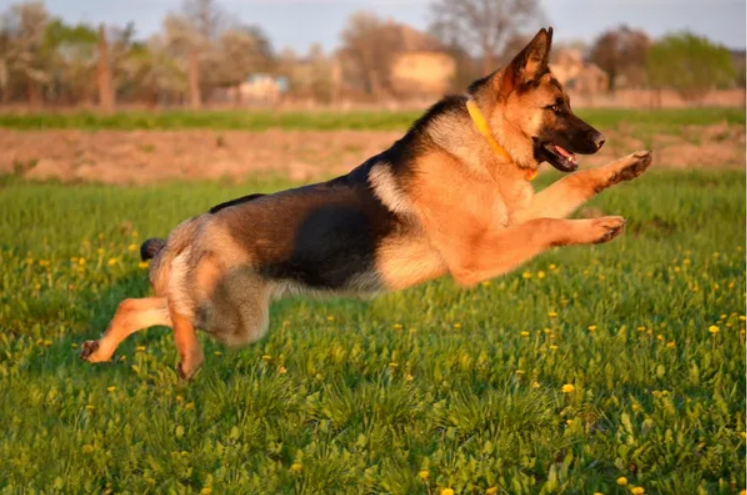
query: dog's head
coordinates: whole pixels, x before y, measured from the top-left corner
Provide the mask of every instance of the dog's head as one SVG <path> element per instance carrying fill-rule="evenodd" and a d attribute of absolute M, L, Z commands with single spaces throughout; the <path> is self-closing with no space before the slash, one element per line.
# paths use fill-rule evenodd
<path fill-rule="evenodd" d="M 469 88 L 472 94 L 488 102 L 490 124 L 500 141 L 511 155 L 521 166 L 535 168 L 542 162 L 548 162 L 560 171 L 571 172 L 578 168 L 575 154 L 592 154 L 598 151 L 606 140 L 601 133 L 579 118 L 572 112 L 569 98 L 558 81 L 551 73 L 548 65 L 552 41 L 552 27 L 547 30 L 543 28 L 521 52 L 505 68 L 482 80 L 476 82 Z"/>

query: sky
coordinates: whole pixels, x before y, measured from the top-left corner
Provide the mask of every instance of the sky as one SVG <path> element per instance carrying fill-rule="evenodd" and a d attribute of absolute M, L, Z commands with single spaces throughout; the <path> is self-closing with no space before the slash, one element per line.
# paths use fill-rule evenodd
<path fill-rule="evenodd" d="M 548 23 L 555 28 L 555 41 L 581 40 L 590 42 L 605 29 L 625 23 L 635 28 L 642 28 L 655 38 L 667 32 L 687 29 L 710 38 L 730 48 L 745 48 L 747 17 L 746 0 L 541 0 Z M 348 17 L 357 10 L 369 10 L 380 16 L 409 24 L 418 29 L 425 29 L 429 21 L 429 0 L 218 0 L 232 18 L 248 23 L 261 25 L 277 50 L 289 47 L 304 54 L 312 43 L 319 42 L 328 52 L 340 46 L 340 34 Z M 84 22 L 94 24 L 103 23 L 124 26 L 129 20 L 135 23 L 138 37 L 145 38 L 159 30 L 164 15 L 179 10 L 182 0 L 46 0 L 46 6 L 52 13 L 71 23 Z M 0 10 L 5 10 L 14 0 L 0 0 Z"/>

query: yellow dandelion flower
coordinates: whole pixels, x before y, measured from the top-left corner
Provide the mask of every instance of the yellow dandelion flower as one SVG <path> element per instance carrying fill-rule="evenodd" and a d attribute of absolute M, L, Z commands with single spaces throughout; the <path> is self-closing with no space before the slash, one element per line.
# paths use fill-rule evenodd
<path fill-rule="evenodd" d="M 114 386 L 109 386 L 108 388 L 107 386 L 107 391 L 110 392 L 114 392 L 116 389 L 116 387 Z"/>
<path fill-rule="evenodd" d="M 617 478 L 616 482 L 618 485 L 623 487 L 627 485 L 628 483 L 628 481 L 626 477 L 620 477 L 618 478 Z"/>
<path fill-rule="evenodd" d="M 97 253 L 101 255 L 102 254 L 103 254 L 105 250 L 102 248 L 98 248 L 97 251 Z"/>
<path fill-rule="evenodd" d="M 515 373 L 520 376 L 524 374 L 525 372 L 525 371 L 521 369 L 517 369 Z"/>
<path fill-rule="evenodd" d="M 179 403 L 183 402 L 183 400 L 184 400 L 182 396 L 178 395 L 177 397 L 176 395 L 176 401 Z"/>
<path fill-rule="evenodd" d="M 592 332 L 596 331 L 597 330 L 597 326 L 595 325 L 590 325 L 588 328 L 589 331 Z"/>
<path fill-rule="evenodd" d="M 527 338 L 525 337 L 529 337 L 530 333 L 531 332 L 526 331 L 522 331 L 520 334 L 521 336 Z"/>
<path fill-rule="evenodd" d="M 138 263 L 138 267 L 141 269 L 145 269 L 149 267 L 149 261 L 142 261 Z"/>
<path fill-rule="evenodd" d="M 108 265 L 111 266 L 117 264 L 118 260 L 115 258 L 110 258 L 108 261 Z"/>
<path fill-rule="evenodd" d="M 78 344 L 76 343 L 72 343 L 71 345 L 72 349 L 76 349 L 78 348 Z"/>
<path fill-rule="evenodd" d="M 412 374 L 407 374 L 406 377 L 406 381 L 413 381 L 414 379 L 414 378 Z"/>
<path fill-rule="evenodd" d="M 429 471 L 425 470 L 421 470 L 418 474 L 419 478 L 425 481 L 426 480 L 429 478 Z"/>
<path fill-rule="evenodd" d="M 553 351 L 558 349 L 558 346 L 553 344 L 554 345 L 550 345 L 549 348 L 550 350 L 554 350 Z"/>
<path fill-rule="evenodd" d="M 403 325 L 398 323 L 397 323 L 393 325 L 393 328 L 397 330 L 401 330 L 403 327 Z"/>
<path fill-rule="evenodd" d="M 592 495 L 606 495 L 601 492 L 594 492 L 594 494 Z"/>
<path fill-rule="evenodd" d="M 194 402 L 189 402 L 183 407 L 188 410 L 193 410 L 195 406 Z"/>
<path fill-rule="evenodd" d="M 43 345 L 46 347 L 50 347 L 52 344 L 53 343 L 49 340 L 44 340 Z"/>
<path fill-rule="evenodd" d="M 462 327 L 461 323 L 457 323 L 459 322 L 453 324 L 453 328 L 458 329 Z"/>
<path fill-rule="evenodd" d="M 485 281 L 481 282 L 481 285 L 485 287 L 487 287 L 491 285 L 491 282 L 489 281 Z"/>
<path fill-rule="evenodd" d="M 394 369 L 398 367 L 400 365 L 396 362 L 390 362 L 389 365 L 389 367 Z"/>
<path fill-rule="evenodd" d="M 144 352 L 146 348 L 144 347 L 146 346 L 137 346 L 136 351 L 139 352 Z"/>
<path fill-rule="evenodd" d="M 299 462 L 295 462 L 291 465 L 290 470 L 290 471 L 296 473 L 300 473 L 303 469 L 303 465 Z"/>
<path fill-rule="evenodd" d="M 335 317 L 331 315 L 329 316 L 327 316 L 327 320 L 331 322 L 334 321 L 335 321 Z"/>
<path fill-rule="evenodd" d="M 454 490 L 450 488 L 445 488 L 440 491 L 440 495 L 454 495 Z"/>
<path fill-rule="evenodd" d="M 211 495 L 213 491 L 212 492 L 212 488 L 208 487 L 204 487 L 206 488 L 202 488 L 200 492 L 200 495 Z"/>
<path fill-rule="evenodd" d="M 640 411 L 642 409 L 640 405 L 641 404 L 635 403 L 632 406 L 633 411 Z"/>
<path fill-rule="evenodd" d="M 498 487 L 496 486 L 494 486 L 487 489 L 486 492 L 487 495 L 496 495 L 498 492 Z"/>
<path fill-rule="evenodd" d="M 574 422 L 574 419 L 567 419 L 566 422 L 567 426 L 572 426 Z"/>
<path fill-rule="evenodd" d="M 92 445 L 86 444 L 87 445 L 83 445 L 82 449 L 81 449 L 84 454 L 89 454 L 93 453 L 95 449 Z"/>
<path fill-rule="evenodd" d="M 222 356 L 222 352 L 220 351 L 215 351 L 214 354 L 214 356 L 218 357 Z"/>
<path fill-rule="evenodd" d="M 536 381 L 535 380 L 532 384 L 532 388 L 536 389 L 539 388 L 540 388 L 540 383 Z"/>
<path fill-rule="evenodd" d="M 747 320 L 747 317 L 744 315 L 740 315 L 739 318 L 739 320 L 743 322 Z"/>
<path fill-rule="evenodd" d="M 527 271 L 526 271 L 522 273 L 522 278 L 527 279 L 533 278 L 532 277 L 532 273 Z"/>
<path fill-rule="evenodd" d="M 636 486 L 631 489 L 631 493 L 634 495 L 644 495 L 645 493 L 645 489 L 642 487 Z"/>
<path fill-rule="evenodd" d="M 86 405 L 86 409 L 89 411 L 91 411 L 95 410 L 95 406 L 91 405 Z"/>
<path fill-rule="evenodd" d="M 674 348 L 676 347 L 676 343 L 673 341 L 671 341 L 666 344 L 666 346 L 669 348 Z"/>
<path fill-rule="evenodd" d="M 575 391 L 575 387 L 573 384 L 569 383 L 562 385 L 561 391 L 564 393 L 569 394 Z"/>
<path fill-rule="evenodd" d="M 550 318 L 554 318 L 557 317 L 557 312 L 553 311 L 551 311 L 547 313 Z"/>
<path fill-rule="evenodd" d="M 741 432 L 740 433 L 740 437 L 743 439 L 747 439 L 747 432 L 743 432 L 745 431 Z"/>
<path fill-rule="evenodd" d="M 278 370 L 278 371 L 280 374 L 284 374 L 288 371 L 287 370 L 285 367 L 281 366 Z"/>
<path fill-rule="evenodd" d="M 719 331 L 720 330 L 718 326 L 715 325 L 711 325 L 708 329 L 709 332 L 713 334 L 717 334 Z"/>
<path fill-rule="evenodd" d="M 79 257 L 78 264 L 81 265 L 85 265 L 86 261 L 86 259 L 82 257 L 80 259 Z"/>
<path fill-rule="evenodd" d="M 136 251 L 138 248 L 139 247 L 135 244 L 131 244 L 128 246 L 128 250 L 131 251 Z"/>
<path fill-rule="evenodd" d="M 747 495 L 747 490 L 744 490 L 744 489 L 740 491 L 739 494 L 740 495 Z"/>
<path fill-rule="evenodd" d="M 554 264 L 550 264 L 549 267 L 550 270 L 552 271 L 556 269 L 556 265 Z"/>
<path fill-rule="evenodd" d="M 665 339 L 665 338 L 662 334 L 658 334 L 656 338 L 660 341 L 664 341 Z"/>
<path fill-rule="evenodd" d="M 36 284 L 35 287 L 36 290 L 40 290 L 41 289 L 41 285 L 40 284 Z"/>
<path fill-rule="evenodd" d="M 538 271 L 537 276 L 540 279 L 544 279 L 546 277 L 546 273 L 543 271 Z"/>
<path fill-rule="evenodd" d="M 265 362 L 268 362 L 272 360 L 273 359 L 271 355 L 263 355 L 262 358 Z"/>

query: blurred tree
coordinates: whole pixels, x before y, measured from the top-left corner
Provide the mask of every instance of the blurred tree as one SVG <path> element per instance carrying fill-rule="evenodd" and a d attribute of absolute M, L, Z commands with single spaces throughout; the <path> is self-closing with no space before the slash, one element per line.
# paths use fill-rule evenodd
<path fill-rule="evenodd" d="M 94 29 L 84 24 L 68 25 L 58 19 L 50 23 L 46 28 L 43 47 L 42 51 L 49 54 L 49 64 L 51 68 L 51 75 L 48 87 L 49 98 L 58 103 L 78 103 L 82 101 L 93 101 L 97 86 L 96 72 L 98 35 Z"/>
<path fill-rule="evenodd" d="M 13 79 L 17 78 L 25 84 L 28 102 L 33 105 L 41 104 L 43 99 L 43 86 L 49 81 L 50 75 L 49 52 L 44 49 L 45 32 L 51 18 L 43 3 L 38 1 L 29 1 L 12 5 L 3 17 L 0 38 L 0 86 L 3 91 L 3 99 L 7 101 L 12 91 L 11 86 Z"/>
<path fill-rule="evenodd" d="M 99 105 L 101 110 L 105 112 L 111 112 L 114 107 L 115 92 L 112 86 L 112 76 L 109 63 L 109 48 L 106 35 L 106 31 L 103 23 L 99 28 L 98 33 L 97 48 L 97 75 L 98 83 Z"/>
<path fill-rule="evenodd" d="M 497 68 L 498 57 L 505 53 L 508 42 L 523 31 L 539 27 L 544 18 L 539 0 L 432 0 L 431 9 L 433 18 L 430 30 L 447 46 L 458 46 L 463 50 L 468 52 L 477 51 L 482 60 L 482 74 L 486 75 Z"/>
<path fill-rule="evenodd" d="M 736 72 L 728 49 L 711 43 L 708 39 L 688 32 L 666 35 L 655 43 L 648 52 L 648 72 L 651 83 L 658 88 L 668 87 L 674 89 L 687 101 L 696 101 L 701 99 L 711 90 L 718 87 L 732 87 Z"/>
<path fill-rule="evenodd" d="M 623 25 L 618 28 L 609 30 L 598 37 L 593 44 L 589 56 L 590 60 L 606 72 L 609 77 L 609 89 L 614 92 L 618 87 L 623 77 L 628 86 L 641 86 L 645 83 L 646 67 L 646 55 L 651 43 L 647 34 L 641 30 L 635 30 Z"/>
<path fill-rule="evenodd" d="M 403 41 L 399 27 L 392 22 L 384 21 L 374 14 L 362 11 L 353 14 L 348 20 L 347 25 L 342 34 L 343 46 L 340 53 L 351 76 L 358 81 L 364 92 L 380 99 L 390 91 L 389 79 L 391 66 L 394 58 L 401 49 Z"/>
<path fill-rule="evenodd" d="M 214 48 L 205 56 L 205 63 L 211 76 L 208 80 L 213 86 L 228 87 L 236 87 L 246 80 L 251 73 L 267 71 L 271 69 L 273 58 L 272 46 L 264 32 L 257 26 L 239 25 L 229 28 L 221 33 Z M 240 98 L 241 92 L 236 90 L 236 98 Z"/>

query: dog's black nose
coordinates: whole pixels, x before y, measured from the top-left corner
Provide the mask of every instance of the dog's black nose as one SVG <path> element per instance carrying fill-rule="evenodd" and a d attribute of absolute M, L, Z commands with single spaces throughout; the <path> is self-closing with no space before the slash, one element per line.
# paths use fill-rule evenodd
<path fill-rule="evenodd" d="M 594 139 L 594 143 L 597 151 L 604 145 L 606 139 L 604 135 L 600 133 L 597 133 Z"/>

